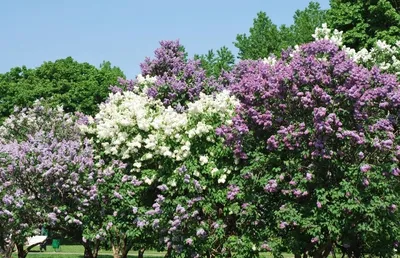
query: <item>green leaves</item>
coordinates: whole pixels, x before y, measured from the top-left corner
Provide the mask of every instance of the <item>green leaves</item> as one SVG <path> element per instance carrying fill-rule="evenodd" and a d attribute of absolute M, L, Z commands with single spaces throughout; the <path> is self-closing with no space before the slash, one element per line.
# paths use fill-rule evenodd
<path fill-rule="evenodd" d="M 383 40 L 390 44 L 394 45 L 397 40 L 399 40 L 400 26 L 400 14 L 398 1 L 394 0 L 364 1 L 362 0 L 331 0 L 331 8 L 327 14 L 327 21 L 329 26 L 343 32 L 344 41 L 344 45 L 359 50 L 363 48 L 371 48 L 379 40 Z"/>
<path fill-rule="evenodd" d="M 241 59 L 251 59 L 256 60 L 260 58 L 266 58 L 273 54 L 273 55 L 280 56 L 282 50 L 297 45 L 308 42 L 313 40 L 312 35 L 316 27 L 320 27 L 325 20 L 325 11 L 320 9 L 319 3 L 315 2 L 310 2 L 307 8 L 303 10 L 296 10 L 294 17 L 294 24 L 290 26 L 286 26 L 284 25 L 278 28 L 267 15 L 265 12 L 259 12 L 254 20 L 253 25 L 249 31 L 249 35 L 243 34 L 238 34 L 234 43 L 235 46 L 239 49 L 239 53 L 238 57 Z"/>
<path fill-rule="evenodd" d="M 220 76 L 223 71 L 230 71 L 232 68 L 234 64 L 235 59 L 233 54 L 232 53 L 227 47 L 224 46 L 217 50 L 215 55 L 214 50 L 209 50 L 207 54 L 203 55 L 195 55 L 195 60 L 199 60 L 201 61 L 201 65 L 206 71 L 207 76 L 215 76 L 213 77 L 217 78 Z"/>
<path fill-rule="evenodd" d="M 237 35 L 236 40 L 234 44 L 239 50 L 238 57 L 241 59 L 255 59 L 268 57 L 270 54 L 280 52 L 279 39 L 279 32 L 277 27 L 267 15 L 265 12 L 259 12 L 254 20 L 253 25 L 250 29 L 250 35 L 242 34 Z"/>
<path fill-rule="evenodd" d="M 0 121 L 10 115 L 15 106 L 25 107 L 31 105 L 33 101 L 40 98 L 44 98 L 53 106 L 62 105 L 65 111 L 70 112 L 79 111 L 91 115 L 95 114 L 98 110 L 97 105 L 105 100 L 108 95 L 110 86 L 116 84 L 119 77 L 124 77 L 124 75 L 118 67 L 112 67 L 109 62 L 104 62 L 98 68 L 87 63 L 79 63 L 70 57 L 57 60 L 54 62 L 45 62 L 40 67 L 28 70 L 25 66 L 13 68 L 7 73 L 0 75 Z"/>

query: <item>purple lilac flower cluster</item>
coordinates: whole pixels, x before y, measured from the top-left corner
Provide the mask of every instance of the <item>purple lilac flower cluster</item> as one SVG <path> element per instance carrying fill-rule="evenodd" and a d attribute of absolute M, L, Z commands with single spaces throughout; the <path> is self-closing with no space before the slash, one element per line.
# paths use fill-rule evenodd
<path fill-rule="evenodd" d="M 246 158 L 245 143 L 242 138 L 250 131 L 262 131 L 268 150 L 273 151 L 282 148 L 289 150 L 295 150 L 307 148 L 311 149 L 311 157 L 321 157 L 325 159 L 332 159 L 334 155 L 340 155 L 337 149 L 331 146 L 339 140 L 350 140 L 353 146 L 367 145 L 366 134 L 374 133 L 374 147 L 386 150 L 393 148 L 393 127 L 394 119 L 386 119 L 388 112 L 394 114 L 400 103 L 399 86 L 394 75 L 383 74 L 376 68 L 369 70 L 358 65 L 347 57 L 337 46 L 329 41 L 319 41 L 302 45 L 298 52 L 294 51 L 284 56 L 273 65 L 267 64 L 261 61 L 241 61 L 227 77 L 231 83 L 229 87 L 232 93 L 240 99 L 241 105 L 238 109 L 238 114 L 233 120 L 233 126 L 223 126 L 217 130 L 217 134 L 224 136 L 227 144 L 234 146 L 237 157 Z"/>
<path fill-rule="evenodd" d="M 161 100 L 166 105 L 170 105 L 179 111 L 185 109 L 187 101 L 193 101 L 198 99 L 200 93 L 204 93 L 209 94 L 223 89 L 223 86 L 215 79 L 211 77 L 207 77 L 205 71 L 200 65 L 200 60 L 186 60 L 183 46 L 177 41 L 160 41 L 160 48 L 156 49 L 154 53 L 155 55 L 154 59 L 147 57 L 144 62 L 140 65 L 141 69 L 141 76 L 147 76 L 156 77 L 157 79 L 154 85 L 147 89 L 147 93 L 150 97 Z M 133 81 L 120 79 L 120 85 L 116 87 L 112 87 L 113 91 L 129 90 L 133 90 L 138 81 Z"/>

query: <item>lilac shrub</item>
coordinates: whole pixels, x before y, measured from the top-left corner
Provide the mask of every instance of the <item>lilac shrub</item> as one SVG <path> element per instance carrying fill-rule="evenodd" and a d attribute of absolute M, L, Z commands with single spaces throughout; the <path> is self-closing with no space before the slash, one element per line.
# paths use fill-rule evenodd
<path fill-rule="evenodd" d="M 241 104 L 231 126 L 221 126 L 216 133 L 223 136 L 227 145 L 231 146 L 249 176 L 242 187 L 246 194 L 254 196 L 253 202 L 247 207 L 257 209 L 259 226 L 264 230 L 258 235 L 277 254 L 286 248 L 297 256 L 305 254 L 315 257 L 325 257 L 337 247 L 350 256 L 358 257 L 366 253 L 382 256 L 392 255 L 394 246 L 398 240 L 399 170 L 400 146 L 397 134 L 399 122 L 400 87 L 394 75 L 384 74 L 377 68 L 368 69 L 358 65 L 333 43 L 327 39 L 299 46 L 296 51 L 285 51 L 277 62 L 245 61 L 238 64 L 226 79 L 230 82 L 229 90 L 240 100 Z"/>
<path fill-rule="evenodd" d="M 126 165 L 125 170 L 108 172 L 113 176 L 104 177 L 104 184 L 98 188 L 100 195 L 109 196 L 105 210 L 109 221 L 104 226 L 104 237 L 119 239 L 126 236 L 126 242 L 136 243 L 139 248 L 155 247 L 166 250 L 169 257 L 229 257 L 238 247 L 254 253 L 255 233 L 256 224 L 248 221 L 248 216 L 256 211 L 247 208 L 248 197 L 242 194 L 242 179 L 247 176 L 239 174 L 232 151 L 224 145 L 223 138 L 216 136 L 215 131 L 219 126 L 231 124 L 235 109 L 238 104 L 237 100 L 226 91 L 208 95 L 200 93 L 197 101 L 187 102 L 185 110 L 178 111 L 170 106 L 165 106 L 160 100 L 152 98 L 139 88 L 133 91 L 124 91 L 111 94 L 107 102 L 100 106 L 100 112 L 93 118 L 88 118 L 88 124 L 80 126 L 95 145 L 97 152 L 107 164 L 119 159 Z M 114 247 L 129 250 L 129 246 L 124 246 L 115 241 Z M 146 87 L 151 86 L 150 78 L 144 78 Z"/>
<path fill-rule="evenodd" d="M 2 223 L 0 235 L 6 238 L 0 242 L 15 243 L 17 247 L 19 257 L 25 257 L 28 251 L 23 249 L 27 237 L 38 234 L 37 229 L 40 224 L 47 224 L 50 229 L 61 229 L 67 234 L 82 232 L 82 225 L 87 222 L 84 215 L 91 203 L 89 199 L 94 197 L 90 191 L 93 182 L 88 175 L 97 169 L 94 165 L 92 148 L 87 140 L 81 140 L 80 131 L 76 125 L 73 117 L 63 112 L 62 108 L 50 108 L 44 107 L 37 101 L 32 108 L 18 110 L 5 121 L 4 125 L 0 127 L 0 183 L 0 216 Z"/>

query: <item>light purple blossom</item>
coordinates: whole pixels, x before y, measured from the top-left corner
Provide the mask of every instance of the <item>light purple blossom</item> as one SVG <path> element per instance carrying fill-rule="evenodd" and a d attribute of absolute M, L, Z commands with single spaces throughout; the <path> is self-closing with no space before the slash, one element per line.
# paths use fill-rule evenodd
<path fill-rule="evenodd" d="M 140 228 L 142 228 L 148 224 L 146 220 L 138 219 L 137 222 L 137 226 Z"/>
<path fill-rule="evenodd" d="M 157 186 L 158 189 L 163 192 L 168 190 L 168 187 L 164 184 L 162 185 Z"/>
<path fill-rule="evenodd" d="M 207 234 L 205 230 L 201 228 L 196 231 L 196 236 L 201 237 L 205 237 Z"/>
<path fill-rule="evenodd" d="M 113 223 L 112 222 L 108 222 L 106 228 L 106 230 L 109 230 L 113 225 Z"/>
<path fill-rule="evenodd" d="M 238 193 L 239 195 L 240 189 L 237 185 L 229 185 L 228 189 L 229 189 L 227 193 L 227 199 L 229 200 L 233 200 Z"/>
<path fill-rule="evenodd" d="M 270 193 L 278 191 L 277 190 L 278 185 L 276 180 L 273 179 L 272 178 L 264 188 L 265 191 Z"/>
<path fill-rule="evenodd" d="M 113 194 L 114 196 L 115 197 L 118 199 L 123 199 L 122 195 L 116 191 L 115 190 Z"/>
<path fill-rule="evenodd" d="M 286 222 L 282 222 L 279 224 L 279 228 L 282 229 L 286 228 L 289 224 Z"/>
<path fill-rule="evenodd" d="M 185 241 L 186 244 L 191 245 L 193 244 L 193 240 L 191 238 L 187 238 Z"/>
<path fill-rule="evenodd" d="M 371 168 L 372 167 L 368 164 L 365 164 L 360 167 L 361 172 L 365 173 L 369 171 Z"/>

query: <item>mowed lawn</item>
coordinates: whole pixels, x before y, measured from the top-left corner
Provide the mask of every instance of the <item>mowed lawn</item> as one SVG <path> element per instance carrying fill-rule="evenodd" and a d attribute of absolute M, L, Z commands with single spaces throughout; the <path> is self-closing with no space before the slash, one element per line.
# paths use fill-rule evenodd
<path fill-rule="evenodd" d="M 61 243 L 61 247 L 60 251 L 55 252 L 51 245 L 47 245 L 47 251 L 43 252 L 39 252 L 39 246 L 34 247 L 29 253 L 27 257 L 38 258 L 83 258 L 83 254 L 84 250 L 83 246 L 79 245 L 62 245 Z M 145 252 L 144 257 L 159 258 L 164 258 L 164 252 L 149 251 L 151 250 Z M 112 250 L 100 250 L 98 258 L 112 258 Z M 137 257 L 137 251 L 132 251 L 129 253 L 129 257 Z M 262 253 L 261 257 L 269 258 L 274 256 L 270 254 Z M 288 254 L 283 257 L 294 257 Z M 15 253 L 13 257 L 18 257 Z"/>
<path fill-rule="evenodd" d="M 47 251 L 43 252 L 39 252 L 39 246 L 34 247 L 29 253 L 27 257 L 38 258 L 83 258 L 84 248 L 80 245 L 61 245 L 61 249 L 59 251 L 55 252 L 51 245 L 47 245 Z M 165 254 L 164 252 L 159 252 L 150 250 L 145 252 L 144 257 L 155 258 L 163 258 Z M 113 258 L 112 251 L 108 250 L 101 249 L 99 252 L 98 258 Z M 260 257 L 265 258 L 271 258 L 274 256 L 270 253 L 261 253 Z M 137 251 L 130 251 L 128 256 L 132 258 L 137 257 Z M 294 255 L 285 253 L 283 258 L 294 257 Z M 341 257 L 341 253 L 337 253 L 335 257 Z M 17 257 L 16 252 L 12 257 Z M 393 257 L 400 257 L 398 254 Z M 332 257 L 331 255 L 328 257 Z"/>
<path fill-rule="evenodd" d="M 28 254 L 27 257 L 38 258 L 53 258 L 51 257 L 60 258 L 83 258 L 84 248 L 80 245 L 64 245 L 63 246 L 61 242 L 60 250 L 55 251 L 51 245 L 47 245 L 47 251 L 41 252 L 40 253 L 39 246 L 34 246 Z M 164 257 L 163 253 L 152 251 L 146 251 L 144 257 L 160 258 Z M 98 258 L 112 258 L 113 256 L 111 250 L 100 250 L 99 253 Z M 131 251 L 129 254 L 130 257 L 137 257 L 137 251 Z M 14 256 L 17 257 L 16 253 Z"/>

